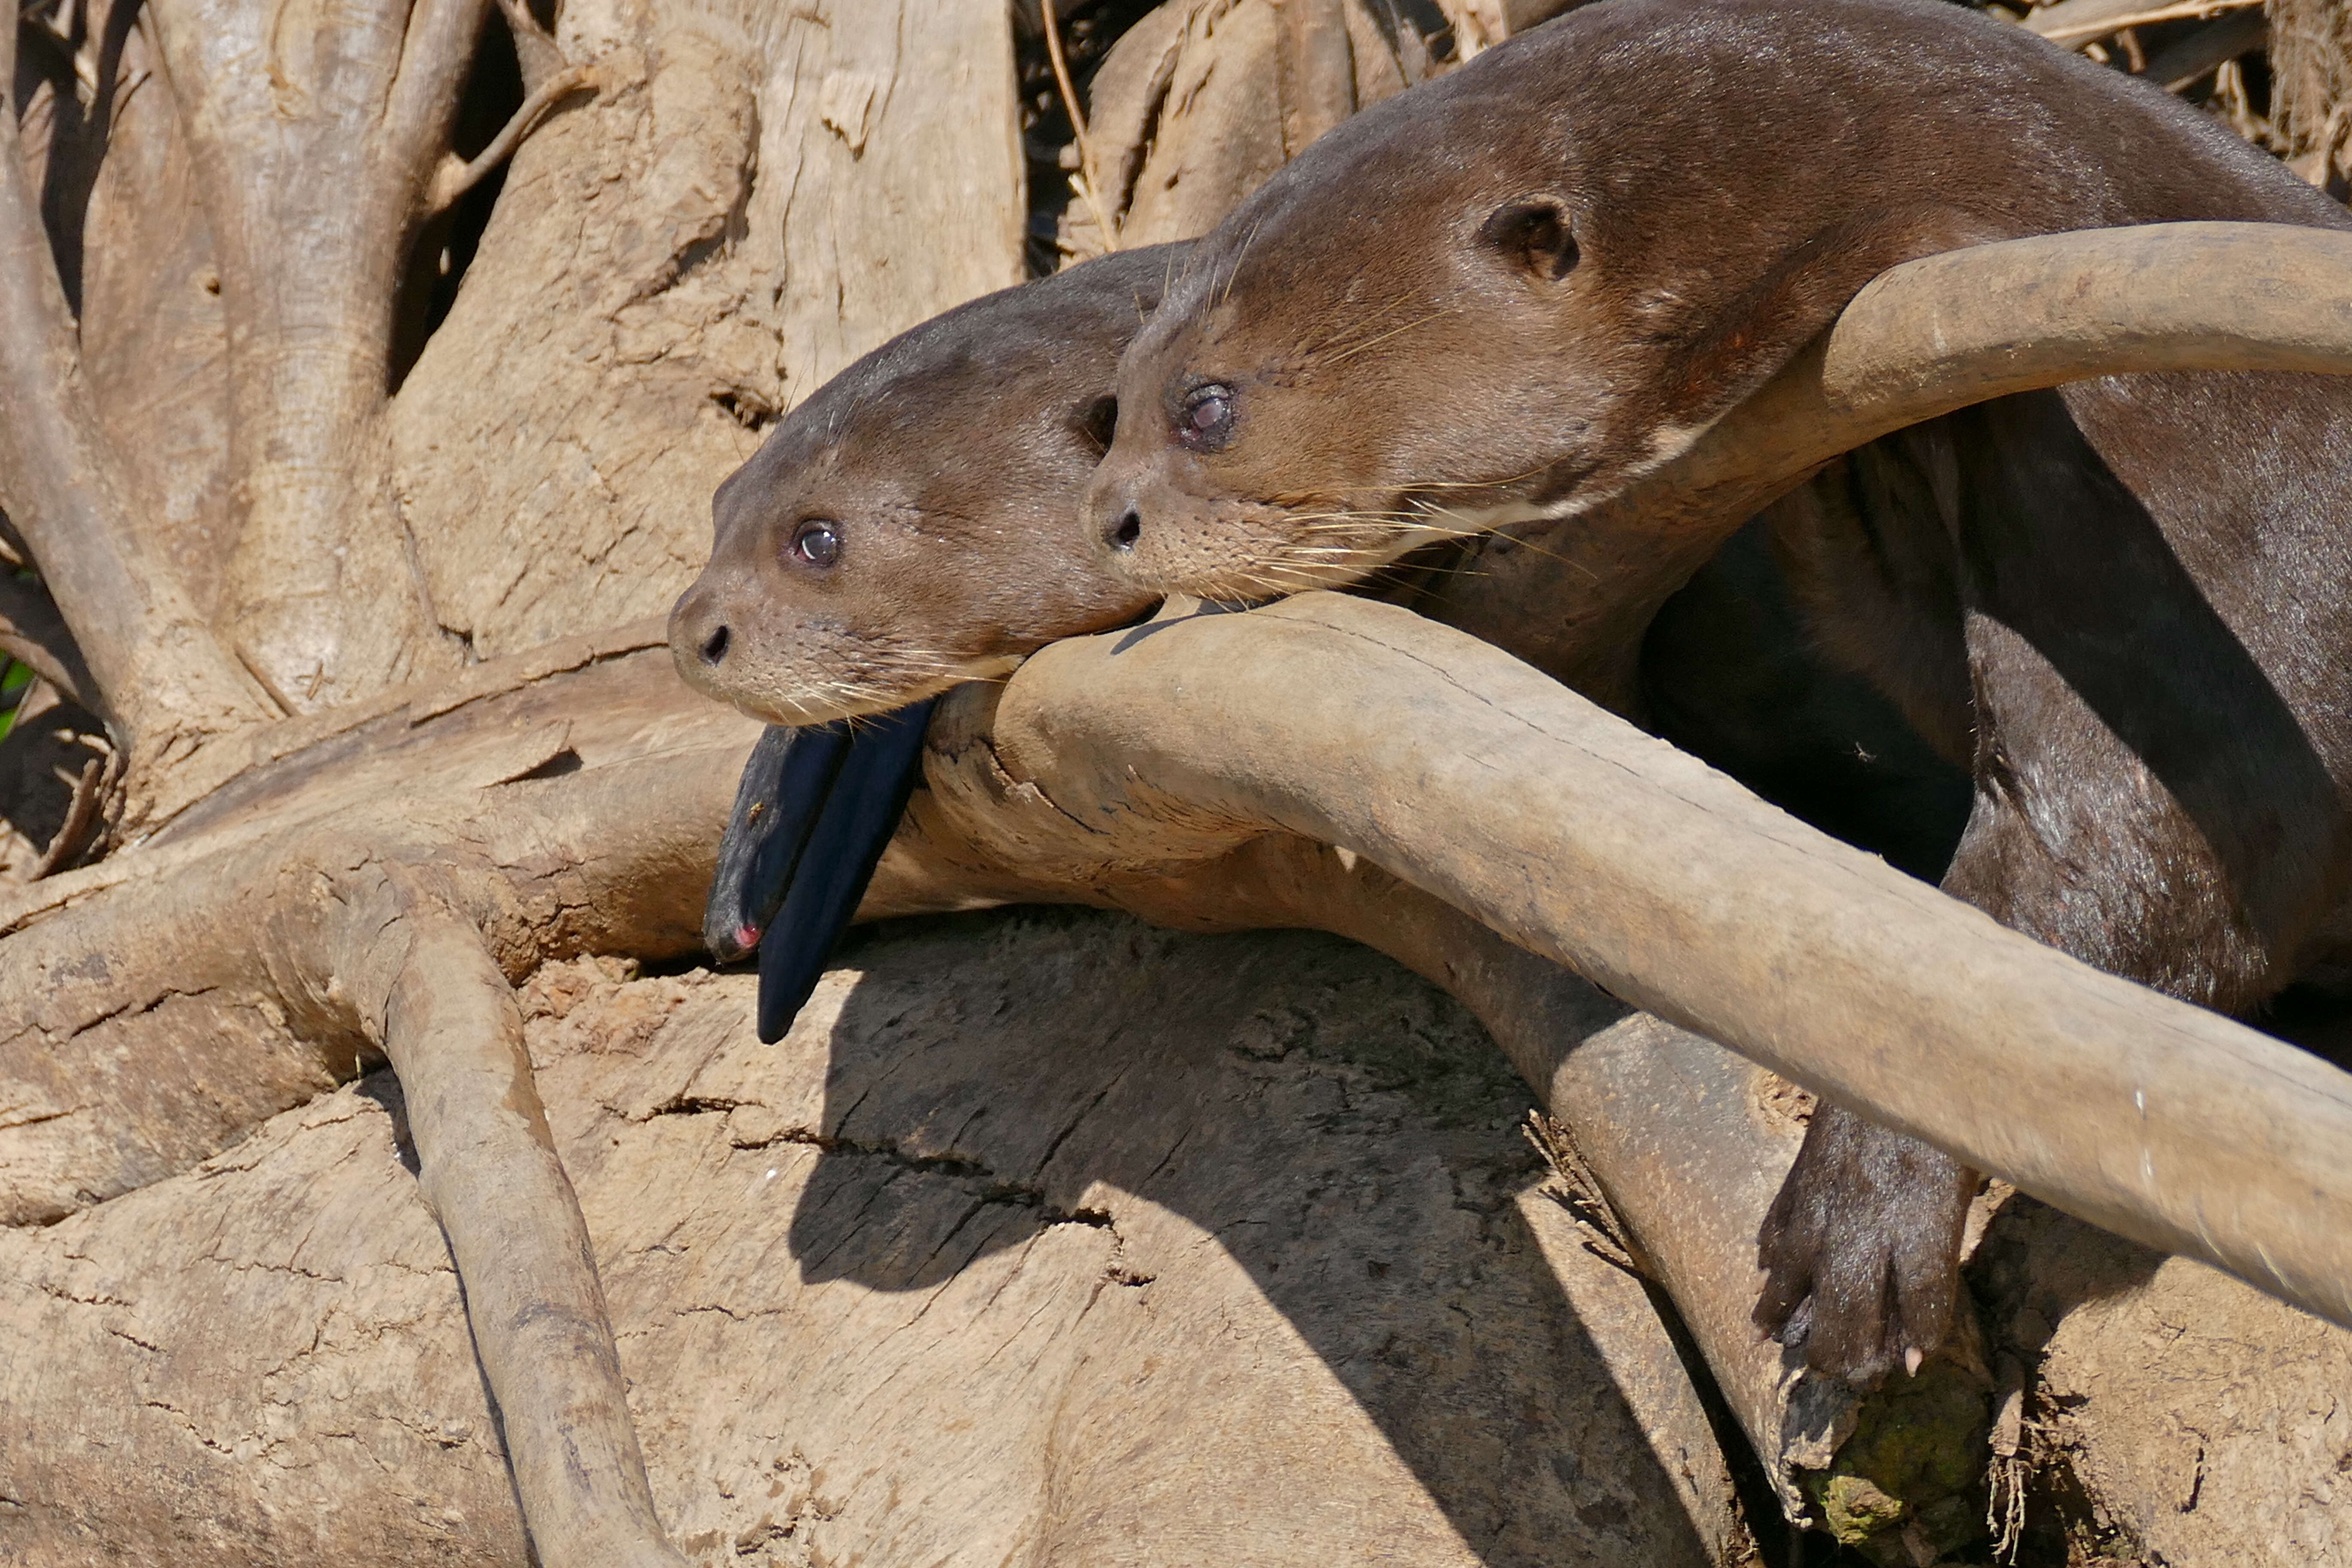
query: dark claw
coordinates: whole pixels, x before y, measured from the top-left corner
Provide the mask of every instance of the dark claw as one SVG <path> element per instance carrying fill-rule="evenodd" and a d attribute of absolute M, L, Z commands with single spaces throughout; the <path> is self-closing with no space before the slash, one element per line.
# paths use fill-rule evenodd
<path fill-rule="evenodd" d="M 754 950 L 784 900 L 793 874 L 851 746 L 851 733 L 845 721 L 804 727 L 772 726 L 762 734 L 747 763 L 718 856 L 717 871 L 707 900 L 704 925 L 706 945 L 720 962 L 734 962 Z"/>
<path fill-rule="evenodd" d="M 1911 1372 L 1946 1339 L 1958 1294 L 1958 1257 L 1967 1212 L 1979 1178 L 1938 1151 L 1823 1102 L 1817 1110 L 1800 1153 L 1760 1230 L 1759 1258 L 1769 1274 L 1754 1321 L 1788 1347 L 1802 1349 L 1808 1366 L 1862 1388 L 1873 1386 L 1897 1364 Z"/>
<path fill-rule="evenodd" d="M 757 1034 L 762 1044 L 780 1039 L 810 995 L 842 931 L 850 921 L 919 776 L 923 742 L 935 698 L 859 722 L 792 876 L 781 911 L 761 948 Z"/>

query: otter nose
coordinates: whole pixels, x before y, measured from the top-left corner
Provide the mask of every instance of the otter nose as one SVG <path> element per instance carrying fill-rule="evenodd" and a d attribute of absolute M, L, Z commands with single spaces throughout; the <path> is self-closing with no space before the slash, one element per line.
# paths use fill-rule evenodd
<path fill-rule="evenodd" d="M 1137 547 L 1144 526 L 1134 474 L 1113 467 L 1119 462 L 1115 450 L 1099 466 L 1085 497 L 1082 514 L 1106 549 L 1117 556 L 1130 556 Z"/>
<path fill-rule="evenodd" d="M 732 640 L 731 630 L 707 583 L 698 583 L 681 596 L 674 606 L 669 626 L 669 641 L 682 674 L 692 665 L 716 670 L 727 659 Z"/>

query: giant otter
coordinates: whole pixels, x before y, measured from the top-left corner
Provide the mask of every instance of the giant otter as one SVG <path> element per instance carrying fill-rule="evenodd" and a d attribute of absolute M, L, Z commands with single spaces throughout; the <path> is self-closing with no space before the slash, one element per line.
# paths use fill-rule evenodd
<path fill-rule="evenodd" d="M 1116 409 L 1109 392 L 1118 354 L 1152 308 L 1182 246 L 1123 252 L 974 300 L 915 327 L 856 362 L 796 407 L 714 497 L 715 549 L 702 574 L 673 606 L 668 640 L 686 682 L 771 724 L 747 767 L 720 852 L 705 919 L 707 944 L 723 960 L 761 950 L 760 1038 L 778 1039 L 807 997 L 871 877 L 917 774 L 929 700 L 960 681 L 1001 676 L 1045 642 L 1134 619 L 1158 599 L 1108 569 L 1076 530 L 1076 501 L 1109 437 Z"/>
<path fill-rule="evenodd" d="M 2054 49 L 2022 30 L 1935 0 L 1612 0 L 1545 26 L 1345 122 L 1287 166 L 1204 239 L 1120 364 L 1118 436 L 1088 493 L 1088 523 L 1142 586 L 1224 599 L 1349 581 L 1433 535 L 1589 516 L 1669 466 L 1819 336 L 1869 279 L 1898 262 L 1979 242 L 2075 229 L 2207 219 L 2347 227 L 2352 218 L 2222 128 L 2149 86 Z M 2329 942 L 2352 867 L 2344 791 L 2352 780 L 2352 387 L 2331 377 L 2203 373 L 2105 376 L 1966 407 L 1841 457 L 1775 509 L 1775 530 L 1812 627 L 1974 778 L 1969 820 L 1941 885 L 2006 923 L 2107 970 L 2227 1012 L 2259 1005 Z M 1866 1383 L 1935 1349 L 1951 1321 L 1962 1221 L 1978 1178 L 1944 1154 L 1830 1104 L 1820 1110 L 1759 1242 L 1769 1276 L 1758 1319 L 1822 1371 Z M 1708 522 L 1719 541 L 1755 502 Z"/>
<path fill-rule="evenodd" d="M 1098 561 L 1077 529 L 1075 502 L 1108 441 L 1117 412 L 1110 389 L 1118 353 L 1150 311 L 1186 247 L 1171 245 L 1122 252 L 973 300 L 919 324 L 854 363 L 794 408 L 714 496 L 714 548 L 704 571 L 675 605 L 668 629 L 678 672 L 690 686 L 773 725 L 804 725 L 891 710 L 969 679 L 1000 677 L 1044 643 L 1130 620 L 1158 600 Z"/>

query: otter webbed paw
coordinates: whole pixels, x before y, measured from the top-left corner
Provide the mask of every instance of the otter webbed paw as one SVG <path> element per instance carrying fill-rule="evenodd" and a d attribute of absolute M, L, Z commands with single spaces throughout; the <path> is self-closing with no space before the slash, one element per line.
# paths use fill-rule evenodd
<path fill-rule="evenodd" d="M 1769 1274 L 1754 1321 L 1786 1346 L 1802 1351 L 1809 1367 L 1861 1387 L 1872 1386 L 1898 1363 L 1910 1373 L 1946 1339 L 1956 1304 L 1963 1226 L 1979 1178 L 1939 1151 L 1824 1102 L 1816 1110 L 1799 1155 L 1759 1231 L 1759 1261 Z"/>

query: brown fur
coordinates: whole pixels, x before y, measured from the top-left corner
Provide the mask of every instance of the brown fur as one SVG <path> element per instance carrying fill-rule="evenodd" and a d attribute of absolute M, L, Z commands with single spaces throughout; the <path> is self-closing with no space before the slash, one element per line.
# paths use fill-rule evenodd
<path fill-rule="evenodd" d="M 1125 419 L 1088 494 L 1089 521 L 1139 584 L 1219 598 L 1352 578 L 1430 531 L 1576 512 L 1668 457 L 1764 382 L 1885 267 L 1962 243 L 2084 227 L 2201 218 L 2352 226 L 2344 212 L 2176 100 L 2000 24 L 1931 0 L 1618 0 L 1575 13 L 1356 118 L 1306 153 L 1203 241 L 1119 370 Z M 2255 1005 L 2312 958 L 2352 875 L 2352 390 L 2330 377 L 2185 375 L 2109 378 L 1971 408 L 1854 453 L 1775 511 L 1816 631 L 1971 773 L 1975 801 L 1944 886 L 2016 928 L 2110 970 L 2226 1010 Z M 1825 1106 L 1760 1239 L 1769 1277 L 1759 1317 L 1824 1370 L 1865 1382 L 1940 1342 L 1955 1306 L 1958 1219 L 1976 1178 L 1944 1156 Z M 1207 386 L 1231 416 L 1204 440 L 1183 432 Z"/>
<path fill-rule="evenodd" d="M 976 300 L 919 326 L 852 364 L 794 410 L 714 498 L 715 540 L 710 563 L 673 609 L 669 636 L 682 678 L 700 690 L 772 724 L 802 725 L 897 709 L 970 679 L 997 676 L 1045 642 L 1119 624 L 1147 611 L 1158 597 L 1112 572 L 1078 531 L 1074 507 L 1116 420 L 1110 395 L 1117 355 L 1155 304 L 1181 246 L 1129 251 Z M 814 519 L 832 522 L 842 540 L 838 560 L 820 570 L 790 553 L 794 531 Z"/>

